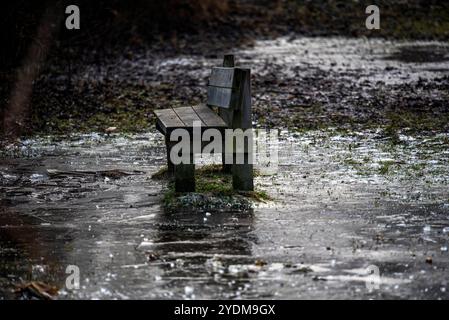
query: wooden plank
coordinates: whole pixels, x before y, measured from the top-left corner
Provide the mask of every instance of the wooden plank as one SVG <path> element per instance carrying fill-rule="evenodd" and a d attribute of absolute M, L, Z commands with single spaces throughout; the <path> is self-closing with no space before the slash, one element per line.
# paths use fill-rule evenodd
<path fill-rule="evenodd" d="M 236 128 L 247 129 L 252 127 L 251 95 L 250 70 L 241 68 L 236 68 L 236 76 L 238 80 L 239 84 L 240 94 L 238 97 L 238 101 L 232 101 L 231 103 L 236 111 L 233 116 L 232 124 L 232 128 Z"/>
<path fill-rule="evenodd" d="M 189 106 L 190 107 L 185 107 L 173 108 L 174 111 L 178 116 L 184 124 L 185 126 L 192 127 L 194 121 L 198 121 L 201 122 L 201 126 L 205 126 L 205 123 L 201 120 L 193 109 L 193 108 Z"/>
<path fill-rule="evenodd" d="M 174 169 L 175 179 L 175 192 L 195 192 L 195 164 L 178 164 L 180 165 L 175 165 Z"/>
<path fill-rule="evenodd" d="M 227 125 L 227 127 L 232 126 L 232 122 L 233 112 L 232 108 L 228 109 L 220 108 L 218 110 L 220 118 L 222 118 Z M 223 138 L 222 145 L 222 169 L 224 173 L 232 173 L 232 164 L 230 164 L 226 163 L 225 142 Z M 225 55 L 223 61 L 223 67 L 233 67 L 235 66 L 234 55 Z M 235 81 L 233 77 L 233 79 L 233 84 Z"/>
<path fill-rule="evenodd" d="M 211 106 L 215 106 L 225 108 L 230 108 L 231 104 L 232 90 L 231 88 L 225 88 L 210 86 L 208 86 L 207 91 L 207 104 Z"/>
<path fill-rule="evenodd" d="M 227 125 L 223 119 L 210 108 L 204 105 L 198 105 L 192 107 L 197 114 L 208 127 L 227 127 Z"/>
<path fill-rule="evenodd" d="M 173 176 L 174 172 L 174 165 L 170 158 L 171 148 L 171 143 L 169 135 L 168 134 L 166 135 L 165 136 L 166 149 L 167 165 L 168 175 L 171 176 Z"/>
<path fill-rule="evenodd" d="M 234 85 L 233 81 L 234 77 L 234 68 L 217 67 L 213 67 L 212 70 L 211 75 L 209 81 L 209 85 L 211 86 L 228 88 L 232 88 Z"/>
<path fill-rule="evenodd" d="M 168 127 L 169 128 L 183 127 L 185 126 L 184 124 L 175 112 L 170 108 L 171 109 L 155 110 L 154 109 L 154 114 L 156 115 L 158 123 L 157 124 L 163 132 L 164 133 L 166 133 Z"/>
<path fill-rule="evenodd" d="M 230 109 L 219 108 L 219 113 L 220 117 L 224 120 L 227 125 L 232 124 L 233 111 L 234 110 Z M 232 165 L 226 163 L 225 147 L 225 143 L 223 140 L 223 144 L 222 163 L 222 168 L 223 172 L 227 173 L 231 173 L 232 171 Z M 223 63 L 223 67 L 233 67 L 235 66 L 234 55 L 230 54 L 224 56 Z"/>
<path fill-rule="evenodd" d="M 190 154 L 190 160 L 188 164 L 184 164 L 182 163 L 174 166 L 175 184 L 175 192 L 195 192 L 195 173 L 194 154 Z"/>
<path fill-rule="evenodd" d="M 227 125 L 232 124 L 233 111 L 234 110 L 230 109 L 219 108 L 219 112 L 220 118 L 224 119 L 224 120 Z M 225 143 L 223 140 L 222 167 L 223 172 L 227 173 L 231 173 L 232 171 L 232 165 L 226 163 L 225 147 Z M 230 54 L 224 56 L 223 63 L 223 67 L 233 67 L 235 66 L 234 55 Z M 233 82 L 235 82 L 234 80 L 233 78 Z"/>
<path fill-rule="evenodd" d="M 244 164 L 232 164 L 233 188 L 234 190 L 247 191 L 254 191 L 253 174 L 253 165 L 246 163 Z"/>

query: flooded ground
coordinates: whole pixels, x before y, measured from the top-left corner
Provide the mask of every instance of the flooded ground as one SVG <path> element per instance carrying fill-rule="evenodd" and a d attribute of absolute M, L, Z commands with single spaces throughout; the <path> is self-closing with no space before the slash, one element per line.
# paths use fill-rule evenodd
<path fill-rule="evenodd" d="M 309 114 L 295 118 L 293 108 L 305 110 L 319 102 L 324 118 L 333 113 L 360 115 L 357 119 L 381 116 L 384 109 L 376 105 L 393 104 L 400 95 L 440 104 L 447 102 L 448 48 L 444 43 L 406 43 L 340 39 L 282 39 L 262 42 L 236 53 L 240 62 L 252 66 L 255 127 L 279 127 L 279 164 L 275 173 L 263 174 L 256 178 L 256 187 L 267 192 L 274 199 L 266 203 L 254 203 L 254 209 L 243 212 L 186 212 L 164 213 L 161 202 L 167 183 L 149 178 L 165 164 L 164 138 L 152 128 L 143 134 L 79 134 L 33 138 L 5 148 L 0 161 L 0 297 L 6 298 L 18 297 L 11 291 L 16 285 L 33 279 L 60 287 L 58 299 L 96 299 L 127 298 L 146 299 L 175 298 L 287 299 L 448 298 L 449 181 L 449 133 L 443 132 L 422 134 L 399 131 L 394 141 L 386 135 L 382 126 L 359 129 L 328 128 L 320 130 L 297 130 L 296 121 L 305 121 Z M 113 63 L 99 70 L 89 65 L 79 71 L 79 75 L 98 79 L 105 69 L 105 78 L 117 76 L 130 84 L 145 79 L 146 85 L 160 88 L 161 84 L 175 82 L 184 89 L 174 94 L 180 104 L 182 94 L 199 101 L 204 93 L 195 86 L 205 83 L 209 66 L 217 64 L 217 59 L 185 56 L 156 61 L 143 54 L 130 60 Z M 81 287 L 78 291 L 65 288 L 67 265 L 77 265 L 80 270 Z M 367 275 L 374 266 L 380 271 L 378 279 Z M 150 71 L 140 68 L 147 63 Z"/>

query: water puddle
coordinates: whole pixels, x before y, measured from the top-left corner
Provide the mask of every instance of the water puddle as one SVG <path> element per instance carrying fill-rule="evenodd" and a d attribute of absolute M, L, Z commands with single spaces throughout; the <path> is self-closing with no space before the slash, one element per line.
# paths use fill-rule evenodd
<path fill-rule="evenodd" d="M 12 297 L 11 286 L 24 281 L 37 280 L 58 285 L 60 298 L 191 298 L 360 297 L 388 296 L 393 297 L 428 296 L 419 289 L 433 287 L 432 297 L 445 296 L 439 289 L 447 263 L 448 227 L 447 156 L 445 149 L 435 150 L 438 138 L 416 137 L 397 147 L 388 149 L 375 132 L 356 132 L 346 135 L 331 130 L 303 133 L 279 132 L 279 164 L 277 173 L 257 176 L 257 187 L 268 192 L 274 198 L 270 205 L 256 206 L 248 212 L 195 213 L 183 212 L 165 213 L 160 203 L 166 183 L 149 178 L 165 163 L 163 140 L 157 133 L 129 136 L 81 135 L 57 139 L 41 138 L 23 141 L 21 146 L 9 149 L 0 164 L 1 194 L 0 235 L 2 266 L 2 297 Z M 367 290 L 367 275 L 353 272 L 369 265 L 377 265 L 383 275 L 377 290 Z M 78 265 L 81 272 L 81 289 L 72 291 L 64 288 L 66 265 Z M 380 174 L 379 163 L 392 163 L 388 173 Z M 418 157 L 425 175 L 414 172 Z M 398 273 L 391 266 L 409 264 Z"/>

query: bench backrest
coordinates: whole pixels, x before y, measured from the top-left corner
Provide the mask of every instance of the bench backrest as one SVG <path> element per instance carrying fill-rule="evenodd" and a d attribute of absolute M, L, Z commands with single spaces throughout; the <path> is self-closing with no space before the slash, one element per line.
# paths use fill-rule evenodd
<path fill-rule="evenodd" d="M 219 67 L 213 67 L 207 88 L 207 105 L 214 106 L 224 108 L 234 108 L 239 97 L 238 92 L 239 87 L 238 86 L 235 68 Z"/>
<path fill-rule="evenodd" d="M 213 107 L 219 107 L 219 115 L 223 118 L 230 128 L 241 128 L 245 129 L 251 127 L 251 115 L 250 70 L 242 68 L 231 67 L 228 58 L 232 57 L 232 65 L 233 63 L 233 56 L 227 56 L 225 58 L 224 67 L 213 67 L 207 88 L 207 105 Z"/>

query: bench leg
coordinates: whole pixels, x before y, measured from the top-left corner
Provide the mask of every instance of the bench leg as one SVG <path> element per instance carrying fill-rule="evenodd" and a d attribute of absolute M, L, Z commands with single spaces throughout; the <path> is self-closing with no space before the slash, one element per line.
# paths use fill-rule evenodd
<path fill-rule="evenodd" d="M 253 164 L 250 164 L 248 160 L 249 159 L 248 154 L 244 154 L 244 160 L 245 158 L 244 164 L 233 164 L 232 167 L 233 186 L 234 190 L 245 191 L 254 191 L 253 174 Z"/>
<path fill-rule="evenodd" d="M 190 164 L 182 164 L 174 165 L 175 185 L 175 192 L 195 192 L 195 165 L 193 161 L 194 158 L 192 153 Z"/>
<path fill-rule="evenodd" d="M 226 164 L 226 163 L 225 159 L 226 155 L 224 151 L 222 154 L 222 171 L 225 173 L 231 173 L 232 171 L 232 164 Z"/>
<path fill-rule="evenodd" d="M 226 163 L 226 143 L 225 139 L 223 139 L 222 146 L 222 170 L 224 173 L 228 173 L 228 174 L 232 173 L 232 162 L 234 160 L 230 159 L 231 163 L 227 164 Z"/>
<path fill-rule="evenodd" d="M 167 167 L 169 176 L 173 176 L 174 174 L 174 165 L 170 159 L 171 144 L 167 135 L 165 143 L 166 142 L 167 160 Z"/>

